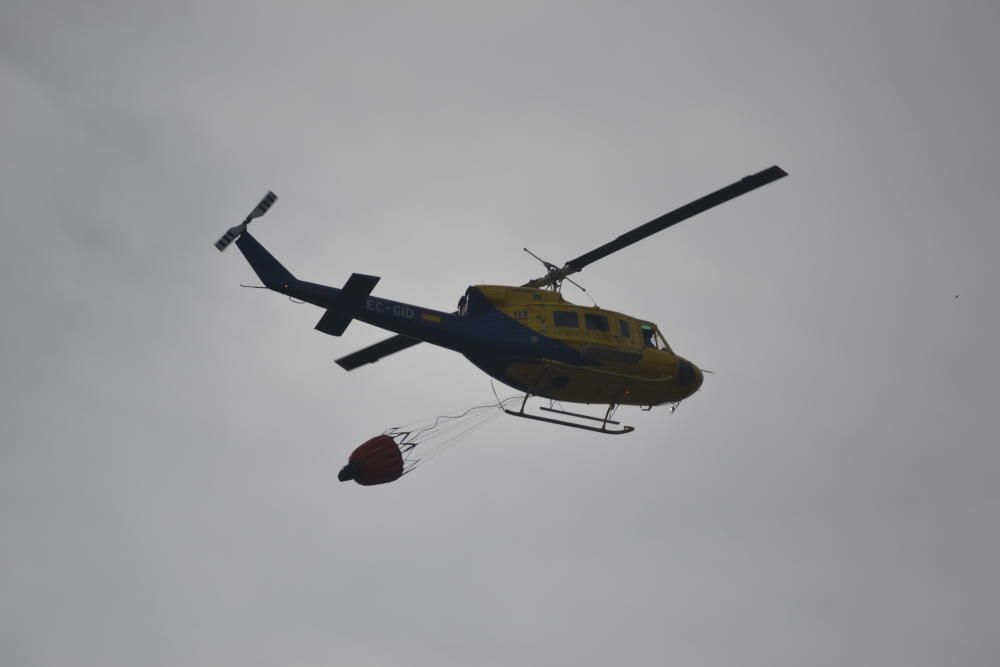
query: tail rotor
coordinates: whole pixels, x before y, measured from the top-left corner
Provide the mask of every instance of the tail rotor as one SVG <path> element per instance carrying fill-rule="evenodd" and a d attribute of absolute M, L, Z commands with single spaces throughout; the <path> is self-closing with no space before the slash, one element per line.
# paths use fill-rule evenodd
<path fill-rule="evenodd" d="M 262 217 L 275 202 L 278 197 L 271 191 L 268 192 L 253 210 L 252 210 L 241 224 L 230 228 L 214 245 L 221 253 L 244 232 L 251 221 L 256 218 Z"/>

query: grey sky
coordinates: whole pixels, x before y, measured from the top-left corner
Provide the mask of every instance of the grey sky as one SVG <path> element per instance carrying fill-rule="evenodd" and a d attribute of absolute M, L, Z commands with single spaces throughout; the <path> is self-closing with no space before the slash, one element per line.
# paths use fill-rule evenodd
<path fill-rule="evenodd" d="M 0 662 L 7 665 L 845 665 L 993 665 L 1000 651 L 1000 453 L 1000 267 L 999 7 L 992 2 L 362 3 L 80 3 L 6 1 L 0 23 L 0 209 L 4 323 L 0 335 Z M 399 483 L 371 490 L 336 482 L 336 473 L 353 447 L 387 427 L 492 398 L 488 379 L 459 356 L 424 346 L 347 375 L 331 361 L 385 335 L 356 322 L 340 340 L 312 332 L 319 310 L 237 286 L 255 278 L 237 251 L 220 256 L 211 244 L 270 188 L 281 197 L 256 236 L 301 278 L 339 286 L 353 270 L 381 275 L 377 294 L 447 310 L 471 282 L 522 282 L 540 271 L 523 246 L 558 264 L 695 197 L 777 162 L 792 176 L 587 268 L 579 277 L 600 305 L 657 321 L 678 353 L 717 373 L 676 414 L 627 412 L 638 432 L 615 440 L 501 418 Z"/>

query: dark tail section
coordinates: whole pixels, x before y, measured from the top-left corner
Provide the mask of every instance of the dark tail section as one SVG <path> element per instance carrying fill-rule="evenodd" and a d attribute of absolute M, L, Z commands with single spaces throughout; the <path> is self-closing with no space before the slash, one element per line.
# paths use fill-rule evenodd
<path fill-rule="evenodd" d="M 244 231 L 235 242 L 265 286 L 275 291 L 284 292 L 298 280 L 276 259 L 248 232 Z"/>
<path fill-rule="evenodd" d="M 254 219 L 264 216 L 277 200 L 277 196 L 270 190 L 240 224 L 231 228 L 214 244 L 221 253 L 234 241 L 266 288 L 321 307 L 327 310 L 314 328 L 319 331 L 334 336 L 341 336 L 354 318 L 365 312 L 366 302 L 379 280 L 377 276 L 354 273 L 341 289 L 298 280 L 246 230 Z M 382 357 L 422 342 L 414 338 L 398 335 L 386 341 L 338 360 L 339 364 L 348 370 L 362 364 L 371 363 Z M 407 318 L 413 318 L 419 310 L 408 305 L 380 300 L 378 307 L 379 314 L 383 308 L 404 309 Z M 440 322 L 441 313 L 420 309 L 421 317 L 429 313 L 435 322 Z M 394 331 L 395 328 L 379 322 L 370 322 Z"/>

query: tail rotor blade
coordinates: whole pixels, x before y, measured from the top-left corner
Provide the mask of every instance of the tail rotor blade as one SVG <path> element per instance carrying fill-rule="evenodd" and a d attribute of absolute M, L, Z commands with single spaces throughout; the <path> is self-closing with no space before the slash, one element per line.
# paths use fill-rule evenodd
<path fill-rule="evenodd" d="M 246 223 L 255 218 L 262 217 L 275 202 L 277 200 L 277 196 L 271 191 L 268 192 L 251 212 L 245 221 Z"/>
<path fill-rule="evenodd" d="M 215 243 L 215 247 L 221 252 L 223 251 L 243 233 L 247 230 L 247 227 L 252 220 L 263 216 L 276 201 L 277 197 L 272 191 L 268 191 L 256 207 L 252 210 L 241 224 L 231 228 Z"/>
<path fill-rule="evenodd" d="M 215 246 L 221 253 L 247 229 L 247 223 L 243 223 L 231 228 L 215 243 Z"/>

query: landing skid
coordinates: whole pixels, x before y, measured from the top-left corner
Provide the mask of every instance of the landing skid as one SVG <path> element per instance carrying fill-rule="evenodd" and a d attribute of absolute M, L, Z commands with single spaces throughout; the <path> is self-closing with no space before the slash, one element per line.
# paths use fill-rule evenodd
<path fill-rule="evenodd" d="M 505 412 L 513 416 L 605 434 L 614 435 L 626 434 L 635 430 L 633 426 L 626 425 L 616 428 L 609 429 L 608 425 L 620 426 L 620 422 L 610 419 L 616 406 L 613 404 L 609 405 L 604 418 L 596 417 L 557 409 L 549 407 L 540 407 L 539 410 L 576 418 L 602 422 L 600 427 L 542 416 L 525 413 L 526 403 L 531 394 L 526 394 L 519 411 L 515 411 L 504 408 Z"/>

